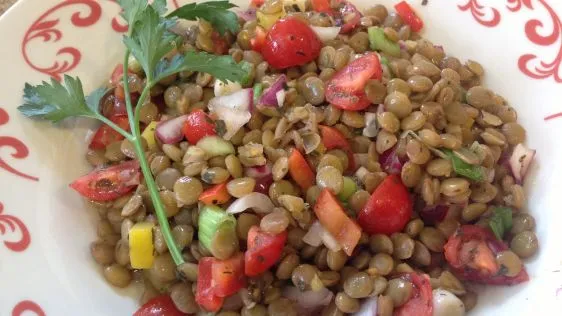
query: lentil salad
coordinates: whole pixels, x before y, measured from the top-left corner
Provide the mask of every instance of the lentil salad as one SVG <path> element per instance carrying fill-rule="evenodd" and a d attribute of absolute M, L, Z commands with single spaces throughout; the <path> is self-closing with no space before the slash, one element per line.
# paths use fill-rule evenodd
<path fill-rule="evenodd" d="M 180 315 L 210 312 L 222 315 L 339 315 L 375 311 L 380 315 L 463 315 L 477 303 L 477 295 L 469 284 L 512 285 L 529 280 L 521 259 L 530 257 L 539 249 L 532 216 L 523 211 L 525 199 L 522 182 L 535 153 L 524 146 L 525 130 L 518 124 L 516 111 L 500 96 L 480 84 L 485 69 L 475 61 L 462 62 L 420 36 L 423 23 L 404 1 L 393 11 L 379 4 L 361 12 L 347 1 L 255 1 L 237 17 L 235 26 L 201 13 L 196 24 L 184 29 L 164 22 L 163 39 L 175 43 L 156 60 L 170 66 L 176 58 L 193 54 L 223 55 L 241 76 L 228 76 L 216 69 L 195 67 L 159 76 L 126 40 L 133 56 L 113 70 L 109 91 L 98 97 L 103 124 L 96 132 L 85 158 L 97 169 L 70 185 L 97 207 L 101 218 L 97 230 L 99 239 L 90 246 L 93 259 L 103 267 L 103 275 L 110 284 L 122 288 L 139 279 L 145 289 L 137 315 Z M 141 9 L 156 12 L 158 8 L 140 1 L 121 1 L 122 6 L 141 3 Z M 192 20 L 184 6 L 169 17 Z M 209 9 L 226 11 L 232 6 L 221 1 L 224 6 L 209 5 Z M 135 16 L 130 15 L 128 21 L 135 26 Z M 118 128 L 133 135 L 125 138 Z M 136 121 L 131 121 L 134 103 Z"/>

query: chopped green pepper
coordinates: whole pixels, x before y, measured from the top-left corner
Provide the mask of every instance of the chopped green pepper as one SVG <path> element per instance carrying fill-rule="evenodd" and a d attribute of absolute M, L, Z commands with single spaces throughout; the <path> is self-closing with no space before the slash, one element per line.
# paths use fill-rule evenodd
<path fill-rule="evenodd" d="M 369 27 L 368 32 L 371 50 L 383 51 L 382 52 L 392 56 L 399 57 L 401 54 L 401 52 L 399 44 L 391 41 L 386 36 L 383 29 L 379 27 Z"/>

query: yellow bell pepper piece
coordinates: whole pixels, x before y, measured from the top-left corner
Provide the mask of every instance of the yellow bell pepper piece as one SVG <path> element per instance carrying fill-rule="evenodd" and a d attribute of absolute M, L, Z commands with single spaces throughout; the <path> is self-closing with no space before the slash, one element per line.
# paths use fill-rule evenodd
<path fill-rule="evenodd" d="M 286 15 L 284 9 L 280 11 L 280 12 L 272 14 L 265 14 L 260 11 L 257 11 L 256 15 L 258 23 L 261 26 L 265 29 L 268 30 L 280 19 L 284 17 Z"/>
<path fill-rule="evenodd" d="M 159 122 L 153 121 L 145 128 L 141 135 L 147 142 L 149 150 L 156 150 L 157 146 L 155 138 L 155 130 L 158 123 Z"/>
<path fill-rule="evenodd" d="M 142 222 L 135 224 L 129 232 L 129 246 L 130 262 L 133 269 L 148 269 L 152 267 L 154 260 L 154 250 L 152 229 L 155 224 L 148 222 Z"/>

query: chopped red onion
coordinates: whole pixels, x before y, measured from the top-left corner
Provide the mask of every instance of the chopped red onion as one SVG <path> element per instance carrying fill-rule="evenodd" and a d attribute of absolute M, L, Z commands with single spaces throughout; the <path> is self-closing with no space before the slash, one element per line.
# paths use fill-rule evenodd
<path fill-rule="evenodd" d="M 178 117 L 159 123 L 156 128 L 155 133 L 156 137 L 164 144 L 174 144 L 179 142 L 185 137 L 182 130 L 183 126 L 187 120 L 188 115 L 183 115 Z"/>
<path fill-rule="evenodd" d="M 378 304 L 377 306 L 378 300 L 378 296 L 373 296 L 362 302 L 361 307 L 359 311 L 353 314 L 353 316 L 375 316 L 379 314 L 377 314 L 377 310 Z"/>
<path fill-rule="evenodd" d="M 237 199 L 227 208 L 226 212 L 230 214 L 235 214 L 243 212 L 248 209 L 252 209 L 258 213 L 270 213 L 273 209 L 275 207 L 268 195 L 256 192 L 252 192 L 242 197 Z"/>
<path fill-rule="evenodd" d="M 265 106 L 276 107 L 281 107 L 283 104 L 278 101 L 280 101 L 278 98 L 277 93 L 285 88 L 287 82 L 287 78 L 285 74 L 281 74 L 277 79 L 271 86 L 264 91 L 258 103 Z M 281 101 L 284 101 L 284 96 L 283 98 Z"/>
<path fill-rule="evenodd" d="M 264 164 L 266 165 L 250 167 L 245 168 L 245 176 L 257 179 L 255 178 L 260 178 L 270 176 L 272 171 L 272 168 L 270 164 Z"/>
<path fill-rule="evenodd" d="M 307 309 L 313 309 L 320 306 L 326 306 L 331 302 L 333 295 L 332 291 L 326 288 L 316 291 L 308 290 L 310 291 L 301 291 L 297 288 L 293 286 L 289 286 L 284 288 L 282 293 L 284 297 L 288 299 L 297 303 L 301 307 Z"/>
<path fill-rule="evenodd" d="M 237 12 L 237 15 L 245 21 L 252 21 L 256 20 L 256 8 L 249 8 L 246 10 Z"/>
<path fill-rule="evenodd" d="M 258 192 L 267 195 L 269 194 L 269 188 L 273 182 L 273 178 L 272 175 L 271 175 L 259 178 L 256 179 L 256 184 L 254 188 L 254 192 Z"/>
<path fill-rule="evenodd" d="M 518 183 L 522 183 L 530 165 L 532 162 L 536 153 L 536 150 L 532 150 L 528 148 L 522 144 L 517 144 L 514 149 L 509 160 L 509 165 L 514 177 Z"/>
<path fill-rule="evenodd" d="M 405 161 L 398 156 L 396 152 L 396 146 L 392 147 L 394 148 L 389 149 L 382 154 L 379 158 L 379 162 L 384 171 L 390 174 L 400 174 Z"/>
<path fill-rule="evenodd" d="M 443 221 L 447 214 L 449 209 L 449 206 L 441 204 L 433 206 L 427 206 L 420 211 L 419 210 L 419 214 L 424 223 L 428 225 L 433 225 L 439 222 Z"/>
<path fill-rule="evenodd" d="M 337 26 L 331 27 L 327 27 L 311 26 L 311 29 L 315 32 L 319 39 L 323 42 L 329 41 L 335 39 L 338 35 L 340 33 L 341 27 Z"/>
<path fill-rule="evenodd" d="M 209 110 L 216 115 L 218 119 L 224 121 L 226 128 L 226 132 L 223 136 L 224 139 L 228 140 L 245 124 L 249 121 L 251 117 L 250 108 L 252 107 L 253 99 L 253 89 L 242 89 L 231 94 L 217 97 L 214 98 L 209 101 L 208 106 Z"/>

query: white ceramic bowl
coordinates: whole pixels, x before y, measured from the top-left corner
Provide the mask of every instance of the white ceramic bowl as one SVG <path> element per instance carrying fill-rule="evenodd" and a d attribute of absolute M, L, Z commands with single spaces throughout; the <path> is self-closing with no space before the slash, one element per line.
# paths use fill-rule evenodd
<path fill-rule="evenodd" d="M 82 77 L 87 92 L 104 83 L 122 54 L 121 33 L 124 29 L 118 14 L 119 9 L 115 1 L 75 0 L 20 0 L 0 20 L 0 68 L 3 77 L 0 86 L 0 315 L 130 315 L 136 308 L 140 291 L 133 286 L 124 291 L 114 289 L 103 280 L 100 269 L 91 258 L 88 245 L 95 239 L 95 212 L 86 208 L 81 198 L 68 187 L 68 183 L 88 170 L 84 157 L 89 122 L 82 121 L 57 128 L 45 123 L 34 122 L 21 116 L 15 108 L 21 103 L 22 89 L 25 82 L 38 83 L 50 76 L 59 77 L 66 73 Z M 410 2 L 425 21 L 424 35 L 435 43 L 443 45 L 446 52 L 463 60 L 470 59 L 479 61 L 486 69 L 485 84 L 506 98 L 518 111 L 519 121 L 527 130 L 527 145 L 537 150 L 537 156 L 524 187 L 528 195 L 527 207 L 536 219 L 540 246 L 540 253 L 526 263 L 532 281 L 516 287 L 488 287 L 479 291 L 479 303 L 472 315 L 559 315 L 562 306 L 562 218 L 560 207 L 562 200 L 562 117 L 556 118 L 562 109 L 562 2 L 557 0 L 431 0 L 426 7 L 417 0 Z M 370 0 L 354 0 L 361 9 L 374 2 Z M 398 1 L 376 1 L 389 5 Z M 182 1 L 172 0 L 168 4 L 173 6 Z M 245 1 L 234 1 L 243 6 Z"/>

